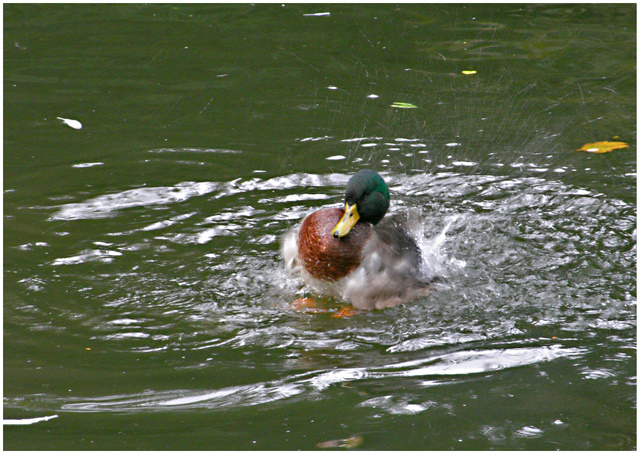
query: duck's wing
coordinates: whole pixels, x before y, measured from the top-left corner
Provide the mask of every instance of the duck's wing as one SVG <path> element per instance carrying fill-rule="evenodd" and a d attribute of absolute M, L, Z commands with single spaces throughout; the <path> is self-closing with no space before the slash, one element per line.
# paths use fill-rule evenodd
<path fill-rule="evenodd" d="M 391 219 L 385 219 L 380 224 L 376 225 L 374 230 L 377 237 L 377 243 L 375 247 L 382 259 L 388 266 L 395 267 L 400 274 L 405 275 L 414 279 L 420 275 L 420 271 L 422 267 L 422 258 L 420 249 L 415 240 L 402 225 L 401 223 Z"/>
<path fill-rule="evenodd" d="M 428 293 L 430 289 L 430 279 L 423 274 L 422 257 L 417 243 L 406 230 L 399 225 L 392 222 L 387 222 L 376 225 L 362 252 L 362 262 L 356 273 L 347 280 L 343 294 L 356 308 L 369 310 L 390 307 L 410 301 Z"/>
<path fill-rule="evenodd" d="M 298 228 L 293 228 L 284 233 L 280 239 L 281 252 L 286 268 L 291 272 L 299 270 L 297 236 Z"/>

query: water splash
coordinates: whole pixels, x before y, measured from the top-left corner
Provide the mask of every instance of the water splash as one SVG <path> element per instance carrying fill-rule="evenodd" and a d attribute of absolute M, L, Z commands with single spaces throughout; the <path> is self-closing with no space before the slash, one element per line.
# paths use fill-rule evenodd
<path fill-rule="evenodd" d="M 595 191 L 533 176 L 463 175 L 455 172 L 402 174 L 387 172 L 384 176 L 392 191 L 391 217 L 409 213 L 409 227 L 423 251 L 426 272 L 446 277 L 433 293 L 410 304 L 340 320 L 296 312 L 288 304 L 299 296 L 300 282 L 286 278 L 278 251 L 278 236 L 320 205 L 340 204 L 349 174 L 297 174 L 206 183 L 187 183 L 108 194 L 56 207 L 50 219 L 67 229 L 71 221 L 93 219 L 101 227 L 88 234 L 81 223 L 68 235 L 41 239 L 49 246 L 23 248 L 22 254 L 42 254 L 43 268 L 82 277 L 69 289 L 76 297 L 56 319 L 42 302 L 9 310 L 34 329 L 68 331 L 71 324 L 111 350 L 139 356 L 180 355 L 169 371 L 187 367 L 216 372 L 215 356 L 225 351 L 259 371 L 265 360 L 243 356 L 257 350 L 274 359 L 278 374 L 260 374 L 248 385 L 191 389 L 186 378 L 169 389 L 95 398 L 78 396 L 40 397 L 35 405 L 67 411 L 164 411 L 172 409 L 208 408 L 213 409 L 294 402 L 301 399 L 327 399 L 343 386 L 376 384 L 385 395 L 364 397 L 355 405 L 387 414 L 418 414 L 443 404 L 439 398 L 415 397 L 395 392 L 398 383 L 423 395 L 431 387 L 477 377 L 493 377 L 505 370 L 549 363 L 564 358 L 577 365 L 578 380 L 617 380 L 630 360 L 613 362 L 605 368 L 591 369 L 583 364 L 590 351 L 577 347 L 585 336 L 607 332 L 607 343 L 632 351 L 636 346 L 627 334 L 635 328 L 635 206 Z M 19 281 L 29 293 L 47 296 L 56 279 L 40 274 Z M 154 388 L 140 371 L 141 389 Z M 8 400 L 4 405 L 22 407 L 22 402 Z M 56 259 L 54 254 L 62 249 L 67 255 Z"/>

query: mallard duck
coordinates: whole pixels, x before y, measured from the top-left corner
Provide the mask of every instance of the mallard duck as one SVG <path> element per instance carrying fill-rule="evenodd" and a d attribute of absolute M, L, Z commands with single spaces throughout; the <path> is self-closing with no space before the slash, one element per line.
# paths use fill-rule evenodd
<path fill-rule="evenodd" d="M 428 291 L 429 282 L 421 272 L 422 259 L 420 249 L 414 240 L 402 226 L 392 220 L 383 219 L 389 207 L 390 199 L 389 188 L 381 176 L 373 170 L 362 170 L 351 176 L 346 188 L 344 209 L 334 208 L 323 208 L 306 216 L 298 228 L 290 231 L 283 236 L 282 251 L 286 268 L 302 277 L 306 284 L 322 294 L 344 298 L 357 309 L 371 310 L 394 306 L 414 299 Z"/>

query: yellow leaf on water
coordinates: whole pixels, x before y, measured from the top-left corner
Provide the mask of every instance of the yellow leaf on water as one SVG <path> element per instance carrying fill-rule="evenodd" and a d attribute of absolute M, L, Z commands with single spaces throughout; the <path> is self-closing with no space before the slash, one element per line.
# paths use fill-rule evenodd
<path fill-rule="evenodd" d="M 581 151 L 593 153 L 606 153 L 616 149 L 626 148 L 629 146 L 625 142 L 615 141 L 616 142 L 608 141 L 604 141 L 600 142 L 590 143 L 584 145 L 576 151 Z"/>
<path fill-rule="evenodd" d="M 463 73 L 461 74 L 468 75 L 472 75 L 477 73 L 477 71 L 473 70 L 465 70 L 461 71 Z"/>

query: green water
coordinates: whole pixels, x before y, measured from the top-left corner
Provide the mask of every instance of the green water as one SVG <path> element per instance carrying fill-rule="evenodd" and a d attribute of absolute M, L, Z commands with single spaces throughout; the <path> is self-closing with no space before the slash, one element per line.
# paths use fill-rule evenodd
<path fill-rule="evenodd" d="M 4 419 L 56 417 L 31 424 L 4 426 L 4 449 L 199 449 L 315 449 L 322 443 L 372 450 L 491 449 L 636 449 L 636 5 L 82 5 L 4 5 Z M 386 178 L 392 193 L 391 217 L 409 213 L 428 268 L 443 278 L 434 292 L 413 303 L 345 318 L 330 317 L 342 302 L 320 299 L 283 271 L 278 238 L 316 207 L 341 204 L 346 180 L 360 168 L 374 168 Z M 630 146 L 603 155 L 575 151 L 587 142 L 622 140 Z M 316 297 L 326 313 L 304 313 L 289 305 L 300 296 Z M 81 121 L 82 129 L 72 129 L 56 117 Z M 405 102 L 416 108 L 390 107 Z"/>

